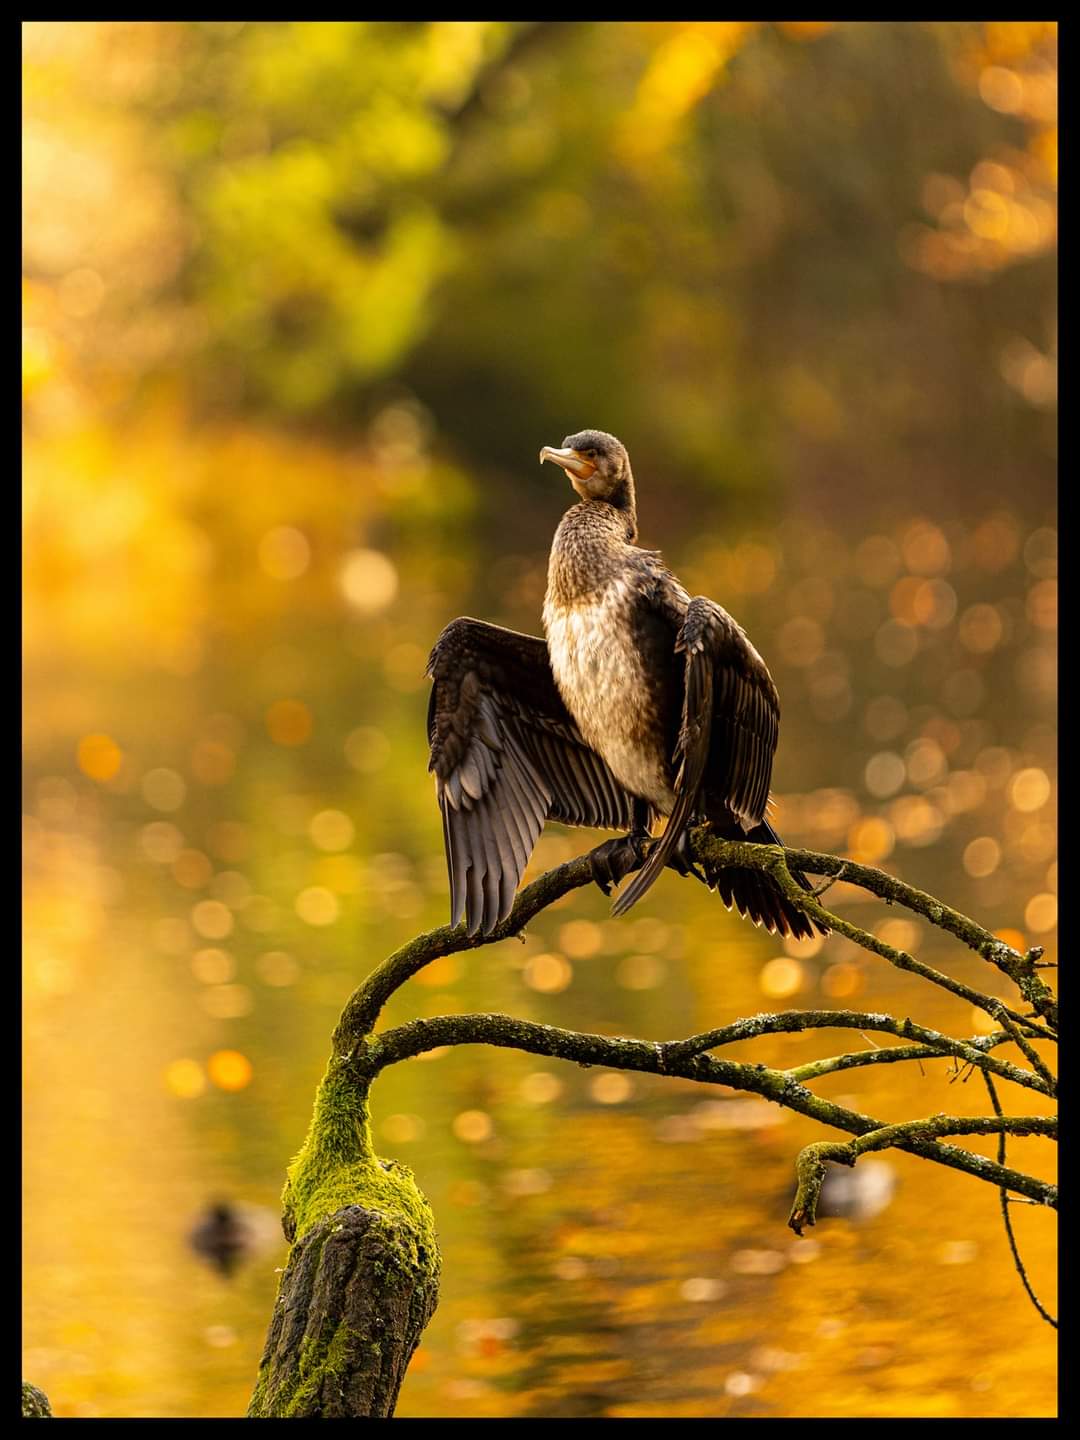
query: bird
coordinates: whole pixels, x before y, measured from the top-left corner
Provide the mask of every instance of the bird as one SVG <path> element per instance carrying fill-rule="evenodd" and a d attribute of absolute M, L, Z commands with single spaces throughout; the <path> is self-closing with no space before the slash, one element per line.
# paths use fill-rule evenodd
<path fill-rule="evenodd" d="M 702 870 L 689 851 L 688 830 L 705 819 L 719 837 L 780 845 L 766 813 L 779 724 L 779 696 L 765 662 L 735 619 L 711 598 L 690 595 L 656 552 L 639 546 L 634 479 L 626 446 L 607 432 L 587 428 L 539 451 L 540 462 L 561 466 L 577 496 L 557 527 L 551 548 L 543 613 L 544 639 L 465 616 L 448 623 L 431 651 L 426 673 L 433 679 L 426 722 L 448 870 L 452 928 L 465 921 L 468 936 L 489 935 L 510 915 L 518 885 L 546 820 L 626 832 L 591 852 L 592 877 L 606 894 L 635 868 L 638 872 L 613 905 L 612 914 L 624 914 L 648 891 L 666 865 L 703 880 L 743 916 L 781 937 L 810 938 L 816 927 L 765 872 L 743 867 Z M 668 824 L 657 840 L 651 830 L 662 815 Z M 791 872 L 805 890 L 812 888 L 801 872 Z"/>
<path fill-rule="evenodd" d="M 229 1276 L 240 1261 L 252 1248 L 253 1236 L 243 1216 L 234 1204 L 224 1199 L 210 1204 L 187 1237 L 191 1248 L 225 1276 Z"/>

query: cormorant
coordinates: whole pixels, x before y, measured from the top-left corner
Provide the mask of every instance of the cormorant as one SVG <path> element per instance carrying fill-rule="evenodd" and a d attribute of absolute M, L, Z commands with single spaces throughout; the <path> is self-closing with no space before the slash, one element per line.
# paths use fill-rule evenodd
<path fill-rule="evenodd" d="M 450 622 L 432 649 L 427 672 L 433 680 L 427 723 L 450 880 L 452 926 L 465 916 L 468 934 L 489 933 L 509 915 L 517 887 L 546 819 L 629 832 L 601 849 L 593 870 L 604 893 L 633 867 L 645 863 L 612 908 L 621 915 L 642 896 L 666 864 L 704 880 L 743 915 L 781 936 L 810 937 L 813 925 L 763 872 L 728 867 L 705 876 L 692 863 L 686 843 L 689 826 L 705 818 L 719 837 L 780 844 L 766 816 L 779 717 L 779 699 L 768 668 L 737 622 L 713 600 L 689 595 L 656 552 L 638 547 L 633 474 L 624 444 L 606 432 L 586 429 L 539 453 L 563 468 L 580 499 L 566 512 L 553 537 L 543 615 L 546 641 L 466 617 Z M 649 832 L 657 814 L 670 817 L 662 838 L 652 843 Z"/>

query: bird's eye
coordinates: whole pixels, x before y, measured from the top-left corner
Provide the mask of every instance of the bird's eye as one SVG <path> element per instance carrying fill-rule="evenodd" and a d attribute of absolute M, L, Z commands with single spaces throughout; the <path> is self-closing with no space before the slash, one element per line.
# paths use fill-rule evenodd
<path fill-rule="evenodd" d="M 595 448 L 589 448 L 584 452 L 587 458 L 594 459 L 596 458 L 597 452 Z"/>

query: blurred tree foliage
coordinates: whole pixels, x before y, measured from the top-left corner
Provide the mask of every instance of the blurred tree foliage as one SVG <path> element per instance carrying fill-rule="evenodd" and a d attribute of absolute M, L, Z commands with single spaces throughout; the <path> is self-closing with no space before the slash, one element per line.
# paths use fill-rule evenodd
<path fill-rule="evenodd" d="M 542 439 L 591 422 L 634 433 L 636 460 L 713 489 L 749 487 L 793 470 L 824 506 L 939 487 L 946 473 L 993 493 L 1003 445 L 1020 436 L 1050 460 L 1055 380 L 1056 29 L 1052 23 L 828 23 L 216 22 L 83 28 L 99 65 L 80 105 L 118 112 L 136 134 L 124 198 L 158 215 L 156 244 L 138 244 L 144 297 L 155 299 L 152 326 L 123 281 L 109 294 L 142 360 L 185 373 L 203 404 L 218 411 L 249 407 L 351 427 L 379 409 L 390 381 L 421 395 L 450 443 L 496 468 L 521 465 L 521 416 Z M 54 283 L 71 262 L 35 244 L 29 275 Z M 117 338 L 96 325 L 96 341 L 115 369 Z M 42 55 L 29 68 L 29 93 L 53 64 Z"/>

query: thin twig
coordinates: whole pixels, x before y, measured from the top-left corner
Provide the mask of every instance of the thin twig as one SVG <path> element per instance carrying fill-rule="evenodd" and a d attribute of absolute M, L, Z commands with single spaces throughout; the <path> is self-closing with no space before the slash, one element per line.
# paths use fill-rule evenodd
<path fill-rule="evenodd" d="M 792 1032 L 816 1028 L 869 1029 L 893 1034 L 902 1039 L 913 1040 L 937 1053 L 954 1055 L 982 1068 L 988 1068 L 1003 1078 L 1047 1094 L 1052 1093 L 1046 1082 L 1023 1068 L 987 1056 L 970 1041 L 958 1041 L 907 1019 L 898 1020 L 888 1014 L 845 1011 L 789 1011 L 755 1015 L 681 1041 L 669 1042 L 666 1047 L 669 1057 L 680 1058 L 769 1033 Z"/>
<path fill-rule="evenodd" d="M 966 943 L 982 955 L 975 935 L 988 935 L 989 954 L 1002 969 L 1005 963 L 998 952 L 1007 952 L 1022 970 L 1025 960 L 958 912 L 876 870 L 832 857 L 799 851 L 787 852 L 781 847 L 718 840 L 703 826 L 693 833 L 695 846 L 707 853 L 711 865 L 733 865 L 758 869 L 770 874 L 788 898 L 818 924 L 848 938 L 865 950 L 878 954 L 899 969 L 914 973 L 997 1018 L 1001 1001 L 952 978 L 896 948 L 827 909 L 796 882 L 787 865 L 789 854 L 793 865 L 813 870 L 822 865 L 827 873 L 837 873 L 846 866 L 845 878 L 889 899 L 897 899 L 953 933 L 958 933 L 953 923 L 944 923 L 947 915 L 961 927 L 968 927 Z M 1007 1008 L 1007 1015 L 1031 1034 L 1053 1040 L 1057 1036 L 1028 1017 Z M 1031 969 L 1027 990 L 1021 983 L 1019 971 L 1011 976 L 1027 999 L 1032 984 L 1051 995 Z M 1039 1014 L 1051 1014 L 1056 1025 L 1057 1009 L 1052 1001 L 1043 1002 Z"/>
<path fill-rule="evenodd" d="M 996 1017 L 1007 1031 L 1025 1056 L 1047 1083 L 1050 1095 L 1056 1095 L 1057 1090 L 1056 1078 L 1031 1044 L 1027 1041 L 1002 1004 Z"/>
<path fill-rule="evenodd" d="M 837 875 L 843 869 L 845 882 L 863 888 L 891 903 L 899 903 L 954 936 L 1009 977 L 1036 1013 L 1056 1033 L 1058 1023 L 1057 998 L 1037 973 L 1043 947 L 1033 947 L 1022 955 L 983 927 L 927 893 L 877 869 L 842 858 L 801 849 L 757 846 L 744 842 L 723 841 L 712 835 L 707 827 L 700 827 L 691 837 L 697 856 L 708 858 L 711 863 L 770 870 L 769 854 L 779 856 L 788 883 L 780 882 L 785 892 L 794 900 L 810 899 L 787 872 L 787 867 L 821 875 Z M 1032 1027 L 1032 1019 L 1012 1013 L 1012 1019 Z M 814 918 L 819 918 L 811 903 L 802 907 Z M 1056 1034 L 1042 1033 L 1038 1026 L 1041 1038 L 1056 1038 Z"/>
<path fill-rule="evenodd" d="M 1028 1297 L 1041 1317 L 1054 1328 L 1058 1329 L 1058 1323 L 1043 1306 L 1034 1291 L 1021 1258 L 1009 1211 L 1010 1197 L 1006 1188 L 1002 1187 L 999 1194 L 1003 1222 L 1014 1263 Z M 992 1078 L 984 1072 L 984 1078 L 996 1116 L 1003 1117 L 1003 1111 Z M 1006 1133 L 1002 1129 L 998 1143 L 998 1163 L 1004 1167 L 1006 1155 Z"/>
<path fill-rule="evenodd" d="M 821 1190 L 829 1162 L 853 1166 L 862 1154 L 887 1148 L 909 1149 L 913 1140 L 935 1141 L 942 1135 L 999 1133 L 1036 1134 L 1056 1139 L 1057 1125 L 1055 1117 L 1036 1116 L 1014 1117 L 957 1117 L 940 1114 L 917 1120 L 882 1126 L 847 1142 L 826 1141 L 813 1143 L 803 1148 L 796 1160 L 797 1189 L 788 1222 L 790 1227 L 800 1236 L 804 1226 L 814 1226 Z M 976 1161 L 983 1157 L 970 1156 Z"/>

